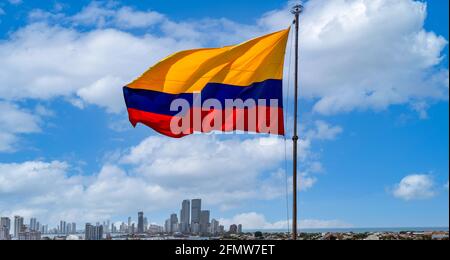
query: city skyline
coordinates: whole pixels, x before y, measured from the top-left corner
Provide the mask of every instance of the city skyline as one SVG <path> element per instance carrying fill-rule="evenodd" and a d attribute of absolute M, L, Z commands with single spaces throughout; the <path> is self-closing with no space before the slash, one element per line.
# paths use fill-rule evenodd
<path fill-rule="evenodd" d="M 143 211 L 137 211 L 137 222 L 134 222 L 130 215 L 127 219 L 127 224 L 124 222 L 112 222 L 108 220 L 102 222 L 88 223 L 83 224 L 84 229 L 77 229 L 77 223 L 73 222 L 69 223 L 62 220 L 54 227 L 49 228 L 48 224 L 41 224 L 36 218 L 32 217 L 29 220 L 29 224 L 25 224 L 25 218 L 15 215 L 11 226 L 11 219 L 8 217 L 0 216 L 0 240 L 8 240 L 12 239 L 19 240 L 39 240 L 46 235 L 56 235 L 61 237 L 66 236 L 84 234 L 85 240 L 101 240 L 111 234 L 123 234 L 136 235 L 148 233 L 158 233 L 175 234 L 212 236 L 226 233 L 224 226 L 220 225 L 220 222 L 213 218 L 210 223 L 210 210 L 201 210 L 201 199 L 193 199 L 191 200 L 183 200 L 181 204 L 180 217 L 180 223 L 177 213 L 172 213 L 164 225 L 160 225 L 149 223 Z M 242 233 L 242 224 L 231 224 L 227 232 L 234 234 Z M 185 212 L 195 212 L 192 222 L 186 226 L 182 225 L 192 217 Z M 192 206 L 192 210 L 186 207 L 193 201 Z M 182 214 L 185 217 L 181 218 Z"/>
<path fill-rule="evenodd" d="M 288 229 L 292 221 L 292 168 L 291 139 L 293 131 L 293 54 L 292 37 L 288 40 L 283 79 L 284 107 L 286 136 L 277 138 L 264 135 L 222 134 L 195 135 L 180 139 L 167 138 L 146 127 L 130 125 L 121 89 L 158 61 L 178 51 L 200 48 L 214 48 L 237 44 L 259 36 L 286 29 L 292 24 L 292 0 L 245 1 L 203 0 L 170 4 L 164 0 L 140 1 L 109 0 L 59 1 L 0 1 L 0 165 L 0 216 L 8 216 L 14 224 L 14 216 L 22 216 L 27 226 L 31 217 L 54 228 L 63 220 L 82 230 L 87 222 L 95 226 L 98 221 L 124 222 L 127 226 L 130 214 L 138 229 L 137 212 L 144 212 L 148 223 L 163 225 L 169 213 L 176 212 L 185 230 L 193 221 L 181 216 L 179 202 L 187 198 L 205 198 L 203 207 L 221 216 L 215 219 L 226 226 L 239 222 L 247 229 Z M 337 228 L 446 226 L 449 222 L 449 123 L 448 82 L 449 0 L 378 0 L 348 0 L 344 1 L 310 0 L 305 2 L 300 21 L 299 147 L 298 222 L 300 228 Z M 196 224 L 203 213 L 195 211 Z"/>

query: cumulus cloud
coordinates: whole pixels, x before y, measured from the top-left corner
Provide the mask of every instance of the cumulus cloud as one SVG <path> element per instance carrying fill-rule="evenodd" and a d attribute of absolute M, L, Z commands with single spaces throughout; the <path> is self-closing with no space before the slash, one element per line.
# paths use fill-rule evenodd
<path fill-rule="evenodd" d="M 39 116 L 33 114 L 29 111 L 20 108 L 16 105 L 6 102 L 0 101 L 0 111 L 3 111 L 0 114 L 0 152 L 14 151 L 20 135 L 33 133 L 40 132 L 40 125 L 39 127 L 40 120 Z"/>
<path fill-rule="evenodd" d="M 0 54 L 3 58 L 0 62 L 0 97 L 10 100 L 21 99 L 45 99 L 69 95 L 73 103 L 82 107 L 83 103 L 100 105 L 110 112 L 117 112 L 123 109 L 120 88 L 141 73 L 156 61 L 177 50 L 206 46 L 217 46 L 236 43 L 257 35 L 287 27 L 292 20 L 288 7 L 263 14 L 255 24 L 242 24 L 223 18 L 176 22 L 164 15 L 153 10 L 141 11 L 126 6 L 93 2 L 76 14 L 72 15 L 35 10 L 30 15 L 31 23 L 13 33 L 10 39 L 0 44 Z M 354 0 L 350 1 L 339 0 L 335 1 L 316 0 L 307 2 L 301 21 L 301 84 L 303 97 L 315 100 L 314 111 L 327 115 L 359 109 L 384 109 L 395 104 L 409 104 L 425 118 L 428 100 L 448 100 L 448 69 L 438 70 L 434 68 L 442 61 L 442 52 L 447 43 L 446 39 L 424 29 L 424 22 L 426 18 L 426 3 L 411 0 L 389 1 Z M 145 28 L 144 33 L 136 35 L 130 29 Z M 11 76 L 21 74 L 20 78 Z"/>
<path fill-rule="evenodd" d="M 334 1 L 316 0 L 307 2 L 301 19 L 300 34 L 301 57 L 300 61 L 301 93 L 303 97 L 315 100 L 314 111 L 326 115 L 367 109 L 380 110 L 399 104 L 423 104 L 414 108 L 424 117 L 424 104 L 430 100 L 448 100 L 448 69 L 440 70 L 434 67 L 442 62 L 442 53 L 447 43 L 446 39 L 424 29 L 424 22 L 426 18 L 426 3 L 408 0 L 391 1 L 354 0 L 350 1 L 338 0 Z M 291 21 L 287 9 L 267 13 L 260 22 L 267 26 L 278 27 Z"/>
<path fill-rule="evenodd" d="M 93 2 L 87 6 L 79 13 L 66 19 L 70 22 L 72 22 L 76 25 L 94 25 L 97 27 L 114 27 L 123 29 L 140 28 L 148 27 L 160 23 L 166 19 L 164 15 L 153 11 L 143 11 L 135 10 L 129 7 L 114 8 L 114 4 L 110 4 L 104 5 L 99 2 Z"/>
<path fill-rule="evenodd" d="M 241 207 L 238 202 L 261 200 L 270 200 L 283 198 L 286 192 L 292 193 L 291 189 L 286 190 L 286 177 L 284 169 L 284 142 L 281 138 L 257 137 L 242 140 L 232 136 L 226 137 L 192 135 L 179 140 L 171 139 L 160 136 L 152 136 L 144 140 L 139 144 L 107 158 L 98 173 L 81 174 L 66 162 L 31 161 L 19 163 L 0 163 L 0 213 L 4 215 L 22 214 L 26 217 L 35 216 L 55 224 L 60 218 L 69 221 L 96 221 L 125 215 L 135 211 L 137 207 L 149 213 L 159 210 L 173 210 L 182 199 L 198 197 L 206 199 L 209 204 L 221 210 L 228 210 Z M 300 159 L 302 167 L 299 174 L 299 191 L 305 191 L 313 187 L 317 180 L 315 173 L 321 170 L 320 163 L 311 151 L 310 141 L 302 140 L 299 146 Z M 293 183 L 288 179 L 289 188 Z"/>
<path fill-rule="evenodd" d="M 282 220 L 274 222 L 268 221 L 264 215 L 259 213 L 253 212 L 249 212 L 236 215 L 230 219 L 222 218 L 218 221 L 223 225 L 227 227 L 232 224 L 242 224 L 244 229 L 262 229 L 260 230 L 269 229 L 288 229 L 287 220 Z M 341 221 L 335 220 L 325 220 L 307 219 L 299 220 L 298 225 L 299 229 L 318 228 L 347 228 L 352 226 Z"/>
<path fill-rule="evenodd" d="M 398 198 L 408 201 L 414 200 L 427 199 L 434 197 L 436 194 L 434 181 L 430 175 L 418 174 L 413 174 L 405 177 L 401 180 L 399 184 L 396 185 L 393 191 L 393 195 Z"/>

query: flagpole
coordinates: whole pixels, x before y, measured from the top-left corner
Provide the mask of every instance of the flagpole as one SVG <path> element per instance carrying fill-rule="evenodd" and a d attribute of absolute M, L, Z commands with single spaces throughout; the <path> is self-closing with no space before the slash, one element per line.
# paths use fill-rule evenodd
<path fill-rule="evenodd" d="M 299 45 L 299 16 L 303 9 L 303 6 L 299 4 L 294 6 L 291 11 L 295 16 L 295 80 L 294 109 L 294 131 L 292 141 L 293 139 L 293 210 L 292 231 L 293 229 L 292 238 L 293 240 L 297 240 L 297 187 L 297 145 L 299 137 L 297 131 L 298 104 L 298 67 Z"/>

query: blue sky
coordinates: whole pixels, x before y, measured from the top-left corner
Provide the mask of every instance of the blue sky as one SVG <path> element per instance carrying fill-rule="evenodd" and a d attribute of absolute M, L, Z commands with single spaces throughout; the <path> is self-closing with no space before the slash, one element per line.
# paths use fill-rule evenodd
<path fill-rule="evenodd" d="M 202 135 L 175 140 L 160 136 L 142 125 L 134 129 L 129 124 L 120 91 L 123 86 L 158 60 L 175 51 L 192 48 L 218 46 L 235 43 L 289 26 L 290 19 L 287 1 L 162 1 L 14 1 L 3 0 L 0 4 L 0 105 L 3 110 L 0 122 L 0 215 L 35 216 L 54 227 L 61 218 L 68 221 L 124 221 L 128 215 L 135 217 L 137 210 L 143 209 L 151 221 L 161 224 L 170 213 L 179 211 L 181 199 L 201 196 L 212 217 L 221 219 L 222 223 L 242 222 L 246 228 L 284 228 L 286 219 L 284 140 L 251 135 Z M 432 0 L 424 2 L 401 0 L 394 3 L 358 0 L 333 2 L 318 0 L 307 2 L 302 22 L 300 104 L 301 143 L 299 211 L 301 227 L 347 227 L 449 226 L 448 182 L 449 169 L 448 48 L 448 1 Z M 289 87 L 285 79 L 285 94 Z M 289 66 L 286 58 L 286 75 Z M 289 121 L 293 114 L 288 110 Z"/>

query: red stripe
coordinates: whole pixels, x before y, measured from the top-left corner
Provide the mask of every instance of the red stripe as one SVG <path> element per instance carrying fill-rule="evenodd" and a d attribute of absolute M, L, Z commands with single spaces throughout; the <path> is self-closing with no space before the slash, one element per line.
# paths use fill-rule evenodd
<path fill-rule="evenodd" d="M 201 119 L 200 123 L 194 124 L 194 113 L 200 109 L 191 109 L 189 114 L 190 116 L 190 124 L 183 133 L 174 133 L 171 129 L 171 123 L 172 119 L 179 121 L 181 117 L 165 115 L 142 111 L 131 108 L 128 109 L 130 123 L 131 122 L 135 127 L 139 122 L 149 127 L 162 134 L 170 137 L 179 138 L 189 135 L 195 132 L 199 132 L 208 133 L 214 131 L 219 131 L 228 132 L 237 130 L 241 131 L 261 133 L 280 135 L 284 135 L 283 110 L 282 108 L 274 107 L 256 107 L 252 108 L 246 108 L 242 109 L 236 108 L 225 110 L 217 110 L 213 109 L 209 111 L 201 111 Z M 202 126 L 201 122 L 207 121 L 210 122 L 214 116 L 220 116 L 215 113 L 222 113 L 222 123 L 216 127 L 210 126 Z M 255 119 L 256 124 L 250 124 L 248 115 L 251 113 L 256 113 L 255 116 L 262 112 L 261 109 L 266 109 L 266 120 L 261 120 L 258 115 Z M 271 111 L 278 116 L 278 122 L 275 122 L 273 118 L 271 123 Z M 266 123 L 266 127 L 262 125 Z M 268 124 L 271 128 L 267 127 Z"/>

